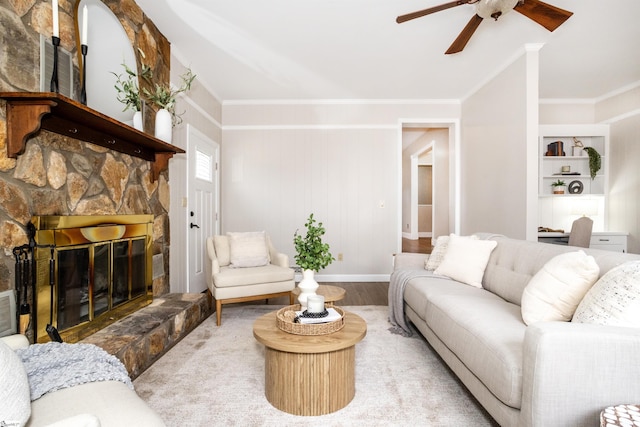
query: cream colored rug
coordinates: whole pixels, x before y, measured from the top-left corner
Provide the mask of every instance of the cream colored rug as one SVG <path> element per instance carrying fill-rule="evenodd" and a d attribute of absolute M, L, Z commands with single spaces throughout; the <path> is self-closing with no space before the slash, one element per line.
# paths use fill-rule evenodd
<path fill-rule="evenodd" d="M 168 426 L 352 426 L 356 425 L 377 426 L 492 426 L 493 422 L 423 339 L 419 337 L 407 338 L 388 332 L 387 306 L 362 306 L 342 307 L 359 315 L 366 320 L 368 327 L 367 335 L 356 347 L 356 395 L 349 405 L 334 413 L 322 416 L 303 417 L 285 413 L 271 406 L 264 396 L 264 348 L 252 336 L 253 321 L 260 316 L 279 307 L 263 305 L 232 305 L 224 308 L 221 327 L 215 326 L 215 316 L 210 317 L 134 381 L 136 392 L 162 416 Z"/>

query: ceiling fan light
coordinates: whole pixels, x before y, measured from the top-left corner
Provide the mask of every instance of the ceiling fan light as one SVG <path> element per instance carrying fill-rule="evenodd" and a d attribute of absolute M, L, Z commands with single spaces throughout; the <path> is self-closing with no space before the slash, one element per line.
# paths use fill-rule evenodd
<path fill-rule="evenodd" d="M 481 0 L 478 4 L 477 2 L 476 11 L 477 15 L 485 19 L 491 18 L 497 20 L 497 18 L 512 10 L 518 4 L 518 0 Z"/>

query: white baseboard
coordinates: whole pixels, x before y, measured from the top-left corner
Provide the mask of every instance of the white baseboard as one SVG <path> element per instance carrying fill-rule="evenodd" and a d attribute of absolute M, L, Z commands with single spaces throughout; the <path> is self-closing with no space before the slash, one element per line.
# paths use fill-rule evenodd
<path fill-rule="evenodd" d="M 431 232 L 419 232 L 418 234 L 419 238 L 431 238 L 433 235 L 433 233 Z"/>

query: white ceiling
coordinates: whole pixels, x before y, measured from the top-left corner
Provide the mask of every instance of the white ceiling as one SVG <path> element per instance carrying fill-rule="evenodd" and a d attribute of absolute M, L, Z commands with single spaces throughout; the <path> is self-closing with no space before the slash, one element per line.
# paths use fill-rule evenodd
<path fill-rule="evenodd" d="M 507 13 L 497 21 L 484 20 L 464 50 L 454 55 L 443 54 L 475 12 L 475 5 L 463 5 L 401 24 L 394 22 L 397 16 L 443 3 L 447 0 L 135 0 L 172 44 L 172 52 L 198 75 L 198 79 L 222 101 L 272 99 L 460 99 L 466 96 L 521 53 L 526 43 L 545 43 L 540 52 L 540 98 L 597 98 L 624 87 L 640 82 L 640 24 L 640 0 L 547 0 L 551 4 L 575 13 L 570 19 L 552 33 L 517 12 Z"/>

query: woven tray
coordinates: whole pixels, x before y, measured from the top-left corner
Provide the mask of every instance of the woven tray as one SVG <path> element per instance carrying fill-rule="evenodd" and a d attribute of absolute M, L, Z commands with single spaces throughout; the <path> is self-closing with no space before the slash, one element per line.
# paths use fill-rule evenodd
<path fill-rule="evenodd" d="M 310 324 L 294 323 L 293 321 L 296 315 L 294 311 L 300 311 L 301 307 L 299 304 L 288 306 L 276 311 L 276 322 L 279 329 L 292 334 L 301 335 L 323 335 L 332 333 L 338 331 L 344 327 L 344 310 L 338 307 L 333 307 L 342 317 L 336 321 L 316 324 Z"/>

